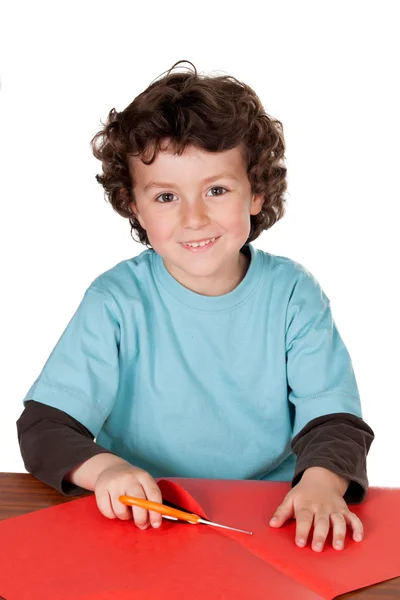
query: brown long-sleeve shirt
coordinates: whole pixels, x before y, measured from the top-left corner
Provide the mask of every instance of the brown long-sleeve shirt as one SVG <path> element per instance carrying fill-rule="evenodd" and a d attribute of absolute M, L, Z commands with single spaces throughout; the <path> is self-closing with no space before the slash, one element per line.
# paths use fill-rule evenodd
<path fill-rule="evenodd" d="M 67 473 L 97 454 L 104 453 L 113 453 L 94 442 L 94 435 L 78 421 L 59 409 L 32 400 L 27 402 L 26 407 L 17 422 L 18 438 L 22 457 L 27 471 L 37 478 L 65 495 L 75 495 L 82 493 L 83 489 L 63 479 Z M 344 497 L 347 502 L 353 503 L 360 502 L 364 499 L 368 486 L 366 467 L 366 458 L 374 437 L 372 429 L 360 418 L 347 413 L 337 413 L 316 418 L 309 422 L 296 436 L 292 442 L 292 450 L 297 459 L 292 487 L 300 480 L 305 470 L 314 466 L 324 467 L 348 479 L 350 483 Z"/>

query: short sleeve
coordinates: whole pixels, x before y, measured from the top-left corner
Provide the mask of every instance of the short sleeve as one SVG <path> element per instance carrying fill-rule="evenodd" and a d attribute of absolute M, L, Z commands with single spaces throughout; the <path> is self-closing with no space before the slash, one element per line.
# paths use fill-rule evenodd
<path fill-rule="evenodd" d="M 91 287 L 86 292 L 78 308 L 50 355 L 41 373 L 24 398 L 24 404 L 29 400 L 34 400 L 64 411 L 84 425 L 96 437 L 116 400 L 119 382 L 119 352 L 120 330 L 112 300 L 101 291 Z"/>
<path fill-rule="evenodd" d="M 361 417 L 361 408 L 358 389 L 350 357 L 333 319 L 329 300 L 314 277 L 303 267 L 293 289 L 288 305 L 286 324 L 286 360 L 288 391 L 288 398 L 294 409 L 293 437 L 297 435 L 307 423 L 313 419 L 327 414 L 348 413 Z"/>

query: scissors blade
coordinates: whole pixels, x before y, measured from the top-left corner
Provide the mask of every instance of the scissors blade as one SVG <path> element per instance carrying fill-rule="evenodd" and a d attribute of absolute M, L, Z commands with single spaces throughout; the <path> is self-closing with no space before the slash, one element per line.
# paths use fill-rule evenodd
<path fill-rule="evenodd" d="M 211 525 L 227 529 L 243 533 L 251 535 L 254 533 L 252 532 L 251 532 L 235 528 L 226 526 L 216 523 L 204 520 L 200 518 L 198 522 L 201 523 L 209 525 Z"/>

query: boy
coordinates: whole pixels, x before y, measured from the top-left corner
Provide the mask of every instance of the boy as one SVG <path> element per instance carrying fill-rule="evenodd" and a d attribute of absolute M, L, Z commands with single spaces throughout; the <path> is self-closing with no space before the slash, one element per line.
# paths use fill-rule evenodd
<path fill-rule="evenodd" d="M 367 489 L 366 456 L 375 434 L 361 418 L 359 397 L 351 360 L 334 323 L 328 299 L 313 276 L 297 262 L 255 249 L 250 243 L 284 215 L 286 172 L 283 162 L 285 148 L 280 122 L 268 117 L 253 89 L 231 77 L 201 77 L 195 72 L 170 74 L 152 84 L 121 113 L 111 110 L 106 125 L 92 140 L 93 154 L 102 161 L 103 174 L 97 177 L 115 211 L 130 220 L 132 229 L 148 249 L 135 258 L 120 263 L 93 281 L 37 380 L 24 398 L 25 409 L 17 423 L 21 451 L 27 471 L 65 494 L 79 494 L 83 489 L 94 490 L 99 510 L 108 518 L 133 519 L 139 528 L 161 525 L 161 515 L 120 504 L 118 496 L 126 494 L 161 502 L 161 494 L 154 477 L 169 476 L 292 481 L 292 487 L 269 524 L 279 527 L 290 517 L 296 518 L 296 544 L 304 546 L 313 527 L 312 549 L 321 551 L 332 524 L 334 548 L 342 549 L 347 525 L 352 528 L 354 540 L 362 540 L 362 523 L 347 507 L 346 501 L 362 501 Z"/>

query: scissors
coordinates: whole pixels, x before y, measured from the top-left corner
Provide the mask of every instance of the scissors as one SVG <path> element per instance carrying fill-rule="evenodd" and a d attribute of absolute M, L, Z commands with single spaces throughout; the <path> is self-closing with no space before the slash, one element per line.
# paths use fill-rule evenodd
<path fill-rule="evenodd" d="M 126 495 L 119 496 L 119 501 L 128 506 L 136 506 L 161 513 L 164 518 L 174 520 L 181 520 L 193 524 L 198 524 L 200 523 L 214 526 L 252 535 L 252 532 L 246 531 L 223 525 L 206 520 L 203 519 L 198 515 L 190 513 L 158 503 Z"/>

